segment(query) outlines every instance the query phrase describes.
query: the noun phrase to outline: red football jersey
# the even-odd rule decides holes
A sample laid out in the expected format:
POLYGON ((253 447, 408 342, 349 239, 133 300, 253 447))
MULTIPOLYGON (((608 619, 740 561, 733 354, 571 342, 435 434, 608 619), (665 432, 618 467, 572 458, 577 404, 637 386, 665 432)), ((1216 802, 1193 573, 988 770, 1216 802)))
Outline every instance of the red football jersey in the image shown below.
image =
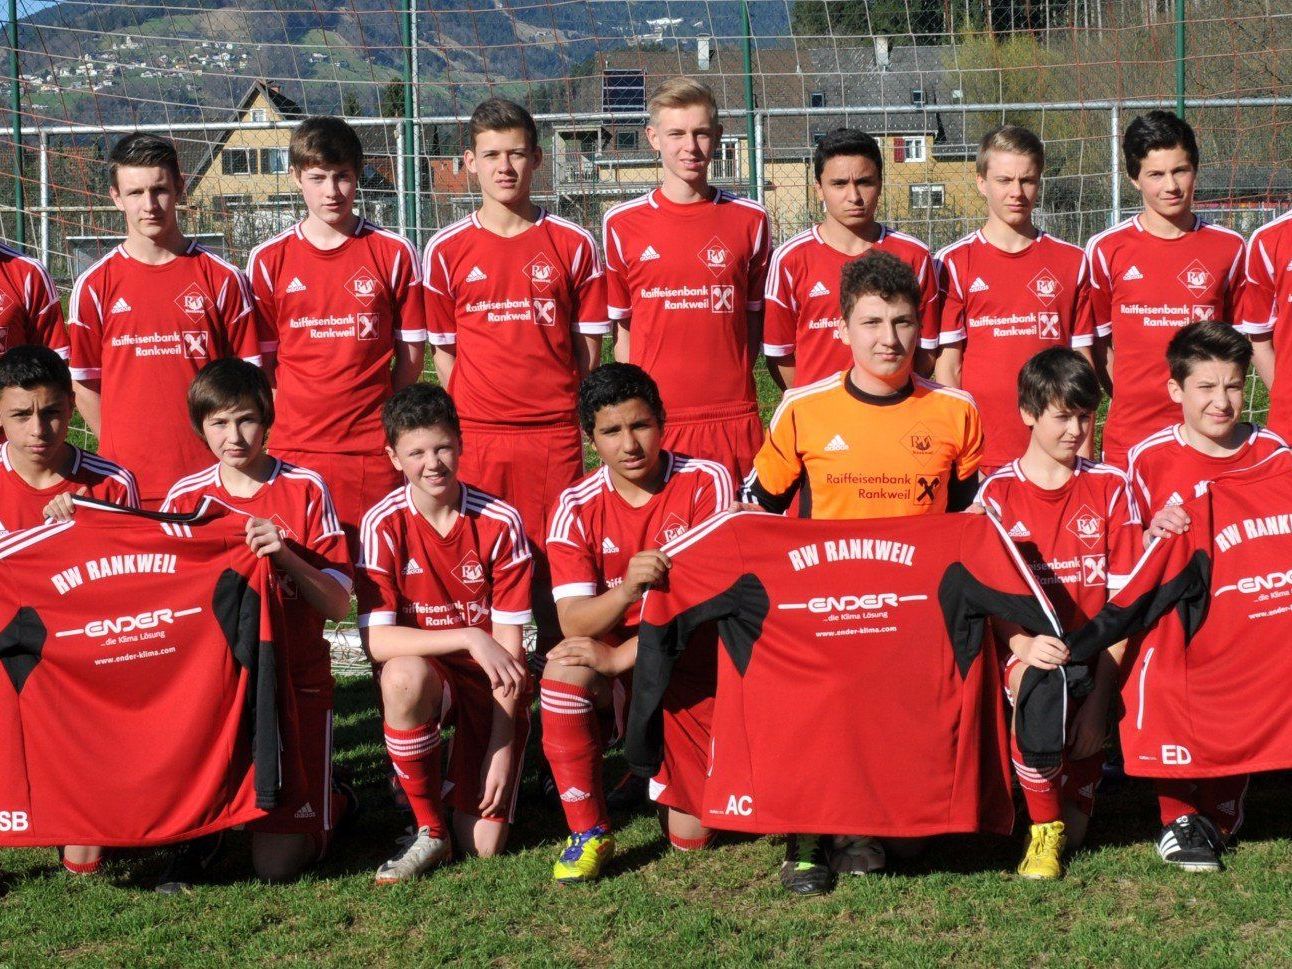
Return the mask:
POLYGON ((463 483, 459 515, 448 535, 442 537, 414 507, 409 484, 397 489, 365 514, 360 531, 361 551, 356 573, 359 627, 398 625, 431 630, 468 627, 490 628, 491 624, 521 625, 531 620, 532 555, 518 513, 507 503, 463 483))
MULTIPOLYGON (((353 585, 353 568, 348 559, 345 538, 325 482, 318 473, 276 460, 269 480, 251 497, 232 496, 223 485, 218 464, 174 483, 162 507, 162 512, 187 514, 196 511, 208 496, 246 515, 270 520, 278 527, 289 548, 310 565, 333 578, 349 592, 353 585)), ((288 637, 281 643, 295 686, 331 693, 332 681, 329 650, 323 638, 324 619, 299 593, 290 575, 275 569, 275 586, 281 598, 288 637)))
POLYGON ((1053 346, 1089 347, 1095 336, 1089 306, 1089 274, 1083 249, 1042 232, 1027 249, 1014 253, 999 249, 977 230, 937 253, 942 299, 939 343, 943 345, 963 344, 962 386, 977 402, 986 432, 983 465, 990 468, 1003 466, 1026 450, 1030 436, 1018 413, 1017 376, 1023 365, 1038 352, 1053 346))
POLYGON ((190 382, 208 361, 233 355, 260 364, 249 287, 241 271, 193 241, 184 254, 162 265, 150 265, 131 258, 123 246, 118 246, 76 280, 70 303, 71 369, 74 380, 101 380, 101 454, 135 472, 143 501, 159 501, 173 481, 210 463, 210 452, 189 423, 185 398, 190 382))
MULTIPOLYGON (((1241 310, 1239 314, 1240 328, 1251 336, 1272 334, 1277 374, 1292 374, 1292 279, 1292 211, 1255 231, 1247 247, 1245 281, 1241 310)), ((1280 380, 1277 375, 1270 393, 1269 426, 1280 434, 1292 434, 1292 377, 1280 380)))
POLYGON ((268 581, 269 568, 243 543, 244 518, 217 507, 195 520, 166 519, 79 500, 75 519, 11 534, 0 541, 0 613, 9 618, 0 663, 0 801, 9 824, 0 828, 0 845, 152 845, 185 840, 254 820, 275 804, 285 770, 289 781, 299 765, 280 759, 276 681, 281 677, 275 644, 283 628, 268 581))
POLYGON ((518 236, 504 238, 483 227, 475 213, 437 232, 425 246, 424 267, 429 337, 432 344, 455 347, 456 357, 448 387, 463 418, 484 422, 530 424, 573 421, 579 379, 574 344, 579 334, 606 335, 611 329, 605 302, 605 277, 592 235, 580 227, 541 209, 536 223, 518 236), (516 378, 524 374, 524 392, 517 393, 516 378))
POLYGON ((770 251, 768 217, 761 204, 717 189, 710 201, 680 206, 658 190, 610 209, 603 220, 609 317, 630 330, 630 361, 646 370, 657 382, 671 420, 702 417, 715 406, 745 404, 757 408, 751 367, 759 349, 748 344, 748 313, 761 311, 770 251))
POLYGON ((70 473, 62 483, 45 489, 37 489, 28 484, 12 467, 9 457, 9 443, 0 444, 0 533, 33 527, 45 523, 44 508, 57 495, 65 493, 76 494, 82 488, 86 489, 84 496, 129 508, 139 508, 139 494, 134 476, 127 470, 104 458, 71 445, 73 455, 70 473))
POLYGON ((62 307, 55 287, 46 269, 39 261, 25 256, 10 247, 0 244, 0 355, 14 346, 36 344, 55 350, 64 360, 69 357, 70 343, 64 323, 62 307))
POLYGON ((1128 474, 1143 523, 1147 525, 1157 513, 1169 505, 1179 505, 1203 493, 1210 482, 1220 475, 1261 463, 1271 452, 1288 446, 1279 435, 1256 424, 1250 424, 1251 432, 1242 447, 1227 457, 1209 456, 1190 446, 1185 439, 1183 425, 1176 424, 1151 435, 1131 449, 1128 455, 1128 474))
POLYGON ((1103 434, 1104 460, 1125 467, 1128 449, 1147 432, 1154 432, 1173 423, 1179 416, 1165 389, 1169 374, 1165 359, 1166 346, 1176 331, 1191 322, 1207 319, 1235 323, 1243 287, 1244 242, 1240 234, 1197 218, 1194 229, 1176 239, 1161 239, 1145 230, 1138 215, 1093 237, 1088 245, 1091 275, 1090 301, 1097 334, 1113 341, 1113 394, 1103 434))
POLYGON ((643 603, 627 740, 628 761, 636 773, 648 776, 659 762, 659 707, 677 660, 702 624, 716 621, 722 642, 702 821, 708 826, 761 833, 803 831, 918 837, 960 831, 1010 831, 1014 813, 999 667, 986 619, 997 614, 1030 629, 1058 630, 1051 610, 998 522, 988 516, 963 514, 851 521, 791 520, 764 514, 734 514, 715 518, 662 549, 672 558, 667 587, 649 590, 643 603))
MULTIPOLYGON (((845 254, 824 241, 817 225, 788 239, 773 254, 766 282, 763 352, 767 357, 795 357, 795 386, 805 385, 852 366, 851 353, 838 336, 838 324, 842 321, 838 293, 843 266, 859 257, 845 254)), ((921 346, 935 350, 938 336, 938 281, 928 247, 916 238, 880 225, 880 235, 873 248, 895 255, 913 268, 921 286, 921 346)))
MULTIPOLYGON (((603 466, 563 492, 554 511, 546 548, 552 573, 554 599, 595 596, 621 585, 629 560, 640 551, 659 548, 686 533, 688 529, 729 508, 733 500, 733 487, 729 472, 721 464, 664 451, 660 456, 666 467, 664 488, 641 507, 633 508, 614 489, 608 469, 603 466)), ((619 643, 635 634, 640 612, 640 602, 633 605, 611 635, 619 643)))
POLYGON ((1185 502, 1191 529, 1155 542, 1138 562, 1127 584, 1091 622, 1067 638, 1074 657, 1085 658, 1128 636, 1131 640, 1123 664, 1121 740, 1127 773, 1138 776, 1192 778, 1223 777, 1292 767, 1292 692, 1285 688, 1292 675, 1292 587, 1286 565, 1292 557, 1292 452, 1281 450, 1256 465, 1218 477, 1203 495, 1185 502))
POLYGON ((352 237, 334 250, 320 250, 306 239, 298 224, 253 249, 247 268, 258 310, 260 351, 276 359, 276 417, 271 442, 274 449, 354 454, 381 453, 385 443, 379 411, 392 392, 391 361, 397 341, 421 344, 426 338, 419 260, 411 242, 360 218, 352 237))
POLYGON ((1014 461, 986 479, 976 499, 1000 520, 1057 612, 1064 630, 1076 628, 1100 610, 1108 597, 1122 587, 1141 550, 1140 522, 1123 471, 1079 457, 1074 474, 1060 489, 1045 489, 1027 479, 1018 461, 1014 461))

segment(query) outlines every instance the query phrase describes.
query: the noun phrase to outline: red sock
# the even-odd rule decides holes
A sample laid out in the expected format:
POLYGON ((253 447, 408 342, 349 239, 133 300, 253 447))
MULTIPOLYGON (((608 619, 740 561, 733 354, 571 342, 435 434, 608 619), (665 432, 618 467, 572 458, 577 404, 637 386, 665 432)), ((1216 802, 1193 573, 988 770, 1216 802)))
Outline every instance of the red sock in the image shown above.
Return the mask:
POLYGON ((1201 810, 1216 824, 1225 838, 1232 836, 1241 825, 1244 817, 1244 803, 1250 775, 1209 778, 1198 782, 1198 799, 1201 810))
POLYGON ((445 838, 447 834, 441 800, 441 783, 440 731, 438 722, 434 720, 411 730, 399 730, 385 723, 384 730, 386 746, 401 786, 407 798, 418 827, 429 827, 432 837, 445 838))
POLYGON ((1026 766, 1015 736, 1011 734, 1011 752, 1015 773, 1022 789, 1031 823, 1042 824, 1062 820, 1062 792, 1060 780, 1062 763, 1044 773, 1026 766))
POLYGON ((1153 781, 1158 798, 1161 822, 1165 827, 1184 815, 1199 814, 1198 799, 1194 781, 1186 779, 1174 779, 1160 778, 1153 781))
POLYGON ((711 844, 714 838, 714 832, 709 832, 698 838, 684 838, 669 831, 668 838, 673 848, 679 851, 693 851, 705 849, 711 844))
POLYGON ((543 750, 551 768, 569 828, 576 834, 601 825, 609 831, 609 820, 602 784, 602 749, 599 719, 594 706, 594 695, 585 689, 545 678, 540 682, 543 735, 542 742, 543 750))
POLYGON ((71 861, 64 857, 62 857, 62 866, 70 873, 78 875, 89 875, 97 873, 100 869, 102 860, 101 857, 89 862, 81 863, 71 861))

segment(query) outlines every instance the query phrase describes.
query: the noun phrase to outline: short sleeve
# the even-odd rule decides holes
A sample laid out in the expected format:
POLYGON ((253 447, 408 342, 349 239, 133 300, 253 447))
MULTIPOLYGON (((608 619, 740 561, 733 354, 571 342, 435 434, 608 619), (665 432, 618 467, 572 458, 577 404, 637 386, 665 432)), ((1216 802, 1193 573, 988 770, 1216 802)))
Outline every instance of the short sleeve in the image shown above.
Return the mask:
POLYGON ((117 473, 111 476, 105 481, 104 490, 104 500, 122 507, 134 509, 140 509, 140 502, 137 483, 133 473, 121 467, 117 473))
POLYGON ((766 212, 760 209, 754 233, 753 248, 748 269, 747 296, 746 309, 754 313, 763 309, 764 292, 768 276, 768 268, 771 257, 770 246, 770 230, 766 212))
POLYGON ((1241 324, 1241 313, 1244 302, 1245 284, 1245 265, 1246 245, 1240 238, 1238 248, 1227 274, 1224 313, 1223 319, 1241 324))
POLYGON ((783 249, 772 257, 764 292, 763 352, 766 357, 779 358, 791 356, 795 353, 797 338, 797 304, 793 289, 792 269, 783 256, 783 249))
POLYGON ((53 350, 66 360, 70 353, 70 344, 61 304, 54 283, 43 265, 33 261, 25 285, 26 308, 33 333, 34 342, 53 350))
POLYGON ((1072 311, 1071 330, 1069 340, 1070 346, 1074 348, 1093 346, 1095 330, 1090 299, 1090 278, 1088 258, 1083 254, 1080 261, 1076 283, 1076 289, 1072 303, 1072 311))
POLYGON ((940 287, 935 266, 930 256, 926 253, 921 253, 915 267, 921 291, 921 302, 919 310, 921 324, 920 347, 926 350, 936 349, 940 341, 940 287))
POLYGON ((785 509, 805 470, 797 441, 797 414, 793 401, 782 403, 773 416, 764 442, 754 459, 753 468, 746 486, 746 499, 757 503, 769 510, 779 512, 785 509))
POLYGON ((1112 333, 1112 284, 1107 255, 1096 240, 1092 240, 1087 251, 1089 274, 1088 304, 1093 332, 1100 338, 1110 337, 1112 333))
POLYGON ((693 502, 694 516, 688 524, 693 527, 714 516, 729 511, 734 500, 734 488, 730 472, 723 465, 710 461, 705 461, 702 468, 696 472, 697 482, 693 502))
POLYGON ((262 362, 259 336, 252 304, 253 298, 247 277, 240 271, 234 270, 226 282, 218 308, 231 355, 258 365, 262 362))
POLYGON ((515 522, 508 521, 500 530, 490 561, 492 593, 491 600, 491 619, 494 624, 522 625, 532 620, 531 598, 533 561, 528 542, 520 525, 519 515, 512 510, 515 522))
POLYGON ((607 308, 606 287, 606 275, 594 242, 590 236, 580 242, 575 254, 574 275, 574 296, 577 304, 574 320, 576 330, 581 334, 597 336, 608 334, 612 328, 607 308))
POLYGON ((392 295, 395 337, 398 342, 424 344, 428 339, 425 305, 425 294, 417 253, 411 243, 401 238, 391 270, 390 286, 392 295))
POLYGON ((345 537, 326 484, 319 480, 317 487, 310 487, 306 512, 306 534, 301 537, 305 552, 304 558, 312 566, 335 580, 349 593, 354 588, 354 569, 349 559, 345 537))
POLYGON ((1130 482, 1126 480, 1112 490, 1109 507, 1106 514, 1106 525, 1108 548, 1108 587, 1110 595, 1115 595, 1126 582, 1141 550, 1142 544, 1140 521, 1130 482))
POLYGON ((355 592, 357 600, 357 621, 359 628, 397 624, 398 597, 395 536, 380 521, 372 521, 366 515, 361 528, 360 558, 355 571, 355 592))
POLYGON ((262 356, 277 353, 279 343, 278 330, 278 313, 274 291, 274 282, 269 264, 261 252, 253 252, 247 266, 247 277, 250 284, 255 313, 255 324, 258 338, 259 350, 262 356))
POLYGON ((964 317, 965 309, 965 296, 957 267, 952 257, 946 253, 940 254, 934 265, 940 296, 938 344, 947 345, 965 341, 967 333, 964 317))
POLYGON ((985 442, 980 413, 973 403, 969 402, 964 414, 959 452, 955 460, 956 476, 959 481, 966 481, 976 474, 981 464, 985 442))
POLYGON ((1263 233, 1256 233, 1247 249, 1245 263, 1245 276, 1241 307, 1238 316, 1240 330, 1250 336, 1267 334, 1273 331, 1277 320, 1277 278, 1275 274, 1275 264, 1266 247, 1267 243, 1263 233))
POLYGON ((601 573, 591 545, 595 538, 579 514, 576 506, 563 501, 553 516, 552 527, 546 543, 546 552, 552 576, 552 594, 555 601, 570 598, 596 596, 605 577, 601 573))
POLYGON ((448 346, 457 343, 455 301, 450 274, 441 239, 434 236, 427 245, 424 256, 422 273, 424 322, 429 343, 436 346, 448 346))
POLYGON ((605 255, 606 298, 608 315, 611 321, 628 321, 631 316, 631 302, 620 230, 607 216, 603 226, 603 247, 605 255))
POLYGON ((69 359, 69 364, 73 378, 80 381, 101 379, 102 373, 102 294, 98 292, 94 281, 87 274, 78 279, 74 287, 69 305, 69 322, 68 327, 71 345, 69 359))

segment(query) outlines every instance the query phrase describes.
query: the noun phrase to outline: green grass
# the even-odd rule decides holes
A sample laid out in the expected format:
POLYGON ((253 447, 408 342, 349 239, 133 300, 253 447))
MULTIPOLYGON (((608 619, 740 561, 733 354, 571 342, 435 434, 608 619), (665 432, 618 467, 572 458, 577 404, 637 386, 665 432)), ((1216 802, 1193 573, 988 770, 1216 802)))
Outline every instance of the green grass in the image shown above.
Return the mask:
MULTIPOLYGON (((150 892, 163 861, 157 852, 114 857, 102 877, 77 880, 61 875, 51 849, 0 853, 0 967, 59 961, 75 965, 378 964, 600 965, 809 963, 882 965, 1286 965, 1292 961, 1292 854, 1286 815, 1292 780, 1280 775, 1254 785, 1246 839, 1221 875, 1192 875, 1163 869, 1148 841, 1156 832, 1156 810, 1145 784, 1132 783, 1101 797, 1087 850, 1076 853, 1064 883, 1027 884, 1010 876, 1019 846, 1008 838, 949 838, 934 842, 921 859, 894 863, 888 874, 848 879, 829 897, 798 901, 780 891, 774 874, 782 846, 774 839, 731 838, 710 852, 682 855, 666 850, 653 817, 620 817, 619 854, 608 877, 596 885, 561 889, 549 881, 563 826, 559 812, 539 802, 535 772, 527 770, 512 848, 504 857, 458 863, 415 884, 378 891, 370 877, 406 823, 386 795, 377 716, 367 682, 347 679, 338 688, 337 758, 354 772, 365 813, 319 870, 296 885, 268 886, 249 879, 245 835, 234 834, 209 883, 189 897, 165 898, 150 892)), ((615 758, 608 767, 612 781, 621 766, 615 758)))

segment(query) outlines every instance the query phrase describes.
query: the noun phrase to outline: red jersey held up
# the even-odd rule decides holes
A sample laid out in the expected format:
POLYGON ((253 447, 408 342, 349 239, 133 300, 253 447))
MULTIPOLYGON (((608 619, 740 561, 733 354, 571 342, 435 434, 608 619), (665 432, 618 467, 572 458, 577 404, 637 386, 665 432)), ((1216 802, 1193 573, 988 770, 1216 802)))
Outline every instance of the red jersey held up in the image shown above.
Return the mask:
POLYGON ((1087 248, 1091 271, 1091 307, 1098 336, 1111 339, 1114 351, 1112 377, 1114 389, 1103 436, 1104 460, 1124 468, 1129 448, 1147 432, 1152 433, 1175 422, 1179 412, 1165 391, 1169 374, 1165 358, 1166 347, 1174 333, 1192 321, 1211 320, 1235 323, 1243 287, 1244 242, 1240 234, 1197 218, 1194 229, 1173 240, 1151 235, 1137 215, 1091 238, 1087 248))
MULTIPOLYGON (((795 387, 819 380, 852 365, 851 353, 838 336, 838 326, 842 319, 839 301, 840 279, 844 266, 860 257, 845 254, 824 241, 817 225, 788 239, 773 254, 766 282, 763 352, 768 358, 795 356, 795 387)), ((921 286, 921 346, 932 351, 938 344, 938 280, 928 247, 912 236, 879 225, 880 235, 872 248, 895 255, 913 269, 921 286)))
MULTIPOLYGON (((518 513, 503 501, 462 483, 458 518, 446 536, 441 536, 415 507, 408 483, 366 512, 360 529, 361 557, 357 568, 358 626, 397 625, 430 630, 475 627, 488 630, 492 624, 522 625, 531 620, 530 593, 532 557, 518 513)), ((464 653, 462 660, 474 664, 464 653)))
POLYGON ((249 286, 241 271, 193 241, 183 254, 165 264, 150 265, 131 258, 123 245, 117 247, 78 278, 70 300, 71 370, 75 381, 101 380, 101 454, 135 472, 144 502, 159 502, 172 482, 208 464, 211 454, 189 424, 186 401, 188 386, 202 367, 211 360, 234 356, 260 364, 249 286))
POLYGON ((298 224, 251 250, 248 271, 258 310, 260 351, 276 360, 276 416, 271 445, 276 450, 380 455, 385 443, 379 411, 392 392, 391 363, 397 342, 423 344, 426 338, 419 260, 411 242, 360 218, 351 237, 336 249, 320 250, 307 240, 298 224))
POLYGON ((990 243, 979 230, 944 248, 937 255, 943 297, 939 341, 941 345, 963 344, 962 388, 972 394, 981 412, 986 435, 983 463, 986 468, 1000 468, 1026 450, 1030 434, 1018 414, 1016 381, 1022 366, 1036 353, 1053 346, 1090 347, 1095 335, 1089 307, 1089 272, 1083 249, 1043 232, 1024 251, 1009 253, 990 243))
POLYGON ((716 621, 722 642, 709 771, 701 819, 706 826, 753 832, 816 831, 887 836, 920 836, 969 831, 1009 832, 1014 818, 1002 685, 986 618, 996 614, 1031 629, 1058 630, 1052 613, 997 521, 981 514, 855 521, 791 520, 764 514, 734 514, 713 519, 663 549, 672 558, 667 587, 649 590, 643 604, 628 734, 628 760, 636 774, 651 774, 660 761, 660 705, 675 664, 700 625, 716 621))
POLYGON ((629 329, 630 361, 644 368, 656 381, 672 422, 712 415, 714 407, 745 405, 754 413, 758 409, 751 368, 759 347, 748 345, 748 313, 762 311, 770 247, 767 212, 756 202, 714 188, 711 200, 685 205, 672 202, 659 189, 610 209, 603 220, 609 318, 629 329))
MULTIPOLYGON (((601 467, 562 493, 554 513, 546 547, 552 573, 554 599, 597 596, 621 584, 630 559, 640 551, 660 548, 684 535, 689 529, 715 515, 727 511, 733 500, 733 485, 728 471, 720 464, 665 451, 659 454, 665 468, 665 483, 662 490, 641 507, 631 507, 615 490, 607 467, 601 467)), ((609 636, 619 643, 635 635, 641 607, 639 602, 629 609, 620 625, 609 636)))
POLYGON ((1014 461, 986 479, 976 500, 999 519, 1054 607, 1064 630, 1074 628, 1091 618, 1124 583, 1141 550, 1140 524, 1125 474, 1110 466, 1078 458, 1074 473, 1061 488, 1045 489, 1026 478, 1019 461, 1014 461))
POLYGON ((1204 494, 1183 504, 1192 521, 1189 531, 1154 542, 1138 562, 1127 584, 1091 622, 1066 638, 1075 659, 1087 657, 1130 636, 1124 667, 1122 741, 1128 775, 1179 778, 1223 777, 1292 767, 1292 692, 1285 688, 1292 674, 1292 594, 1285 566, 1292 557, 1292 452, 1281 449, 1256 465, 1218 477, 1204 494))
POLYGON ((30 528, 45 523, 44 509, 53 498, 64 493, 76 494, 82 488, 86 489, 84 496, 128 508, 137 509, 139 505, 139 493, 134 476, 127 470, 106 459, 70 444, 72 459, 70 472, 63 482, 50 488, 38 489, 31 486, 14 470, 10 462, 9 443, 0 444, 0 533, 30 528))
MULTIPOLYGON (((244 498, 231 495, 223 485, 218 464, 174 483, 162 507, 162 512, 183 514, 195 512, 209 496, 247 516, 271 520, 276 525, 289 548, 305 562, 337 581, 348 593, 353 588, 353 567, 348 559, 345 538, 326 485, 318 473, 275 459, 271 476, 254 495, 244 498)), ((290 576, 283 570, 274 570, 274 585, 281 599, 287 634, 280 646, 296 687, 322 691, 330 698, 332 687, 329 649, 323 638, 324 618, 300 594, 290 576)))
POLYGON ((540 209, 535 224, 519 235, 505 239, 482 226, 476 213, 438 231, 427 244, 423 262, 430 343, 455 348, 456 357, 448 387, 464 420, 523 425, 573 421, 579 380, 575 343, 581 334, 605 336, 611 329, 605 302, 605 277, 593 237, 580 226, 540 209))
POLYGON ((276 644, 282 631, 266 563, 244 545, 244 517, 213 505, 192 518, 153 516, 78 499, 75 519, 14 533, 0 540, 0 616, 9 617, 0 637, 0 778, 0 802, 10 823, 0 833, 0 846, 81 844, 143 846, 182 841, 253 820, 275 805, 282 772, 295 769, 288 760, 280 764, 276 681, 280 676, 276 644))
POLYGON ((1269 426, 1282 435, 1292 434, 1292 376, 1280 380, 1278 375, 1292 374, 1292 287, 1292 211, 1256 230, 1251 237, 1247 249, 1243 299, 1239 315, 1240 329, 1252 337, 1272 334, 1276 378, 1270 392, 1269 426))
POLYGON ((1131 449, 1128 455, 1128 474, 1141 517, 1145 526, 1166 506, 1181 504, 1203 493, 1209 483, 1220 475, 1260 463, 1274 451, 1288 446, 1280 436, 1256 424, 1249 424, 1250 433, 1243 445, 1231 455, 1224 457, 1206 455, 1186 443, 1183 424, 1176 424, 1151 435, 1131 449))
POLYGON ((46 269, 39 261, 25 256, 8 246, 0 244, 0 355, 19 345, 42 345, 54 350, 66 361, 70 351, 69 339, 64 324, 62 307, 55 286, 46 269))

